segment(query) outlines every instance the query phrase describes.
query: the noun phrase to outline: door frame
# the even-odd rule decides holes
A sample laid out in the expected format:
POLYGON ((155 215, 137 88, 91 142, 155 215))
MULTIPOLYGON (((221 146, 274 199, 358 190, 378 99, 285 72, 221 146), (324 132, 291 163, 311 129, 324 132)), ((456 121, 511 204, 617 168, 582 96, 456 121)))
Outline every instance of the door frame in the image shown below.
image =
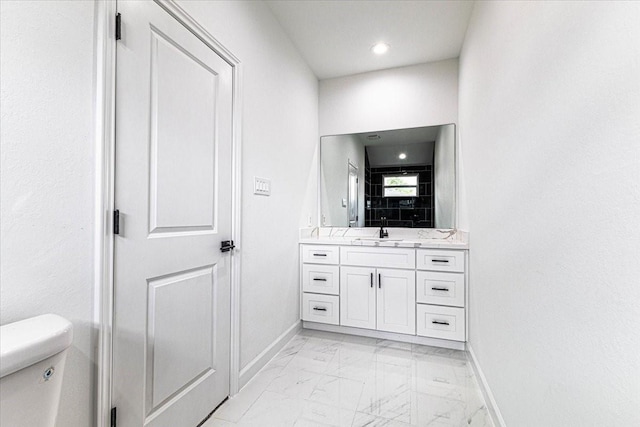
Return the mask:
MULTIPOLYGON (((117 9, 115 0, 95 1, 95 35, 94 148, 95 152, 94 213, 94 328, 97 340, 96 363, 97 367, 94 373, 96 404, 95 426, 100 427, 109 427, 112 402, 114 292, 114 249, 113 214, 115 207, 115 108, 116 74, 116 47, 115 30, 117 9)), ((233 82, 232 167, 232 198, 231 239, 241 248, 241 162, 242 62, 173 0, 153 0, 222 58, 232 67, 233 82)), ((240 355, 239 351, 241 250, 236 248, 230 259, 231 312, 230 327, 230 396, 235 395, 239 390, 240 355)))

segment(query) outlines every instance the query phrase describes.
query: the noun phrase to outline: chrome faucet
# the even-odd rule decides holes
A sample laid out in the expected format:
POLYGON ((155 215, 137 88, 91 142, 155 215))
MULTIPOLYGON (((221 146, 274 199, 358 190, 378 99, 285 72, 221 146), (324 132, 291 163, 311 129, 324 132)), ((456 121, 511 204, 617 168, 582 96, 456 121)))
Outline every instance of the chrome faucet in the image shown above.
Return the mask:
POLYGON ((386 217, 382 217, 380 218, 381 222, 381 226, 379 232, 379 236, 381 239, 389 236, 388 233, 383 227, 386 226, 386 222, 387 218, 386 217))

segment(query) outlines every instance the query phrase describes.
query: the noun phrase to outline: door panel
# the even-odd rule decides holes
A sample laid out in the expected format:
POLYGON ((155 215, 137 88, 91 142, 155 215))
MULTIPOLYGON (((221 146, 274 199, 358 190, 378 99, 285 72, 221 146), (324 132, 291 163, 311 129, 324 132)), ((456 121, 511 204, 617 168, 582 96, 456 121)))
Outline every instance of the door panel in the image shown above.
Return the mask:
POLYGON ((118 426, 123 427, 152 427, 197 426, 229 393, 230 293, 230 253, 220 254, 220 242, 231 237, 232 67, 157 4, 149 1, 118 1, 118 10, 122 15, 122 39, 117 42, 116 133, 116 182, 115 203, 123 219, 120 235, 115 237, 113 369, 113 404, 118 407, 118 426))
POLYGON ((371 329, 376 329, 376 282, 375 269, 371 268, 351 267, 340 267, 340 325, 371 329))
POLYGON ((214 230, 215 217, 216 135, 216 104, 219 78, 216 72, 190 54, 184 47, 151 27, 151 183, 150 187, 151 233, 183 230, 214 230), (181 81, 180 76, 189 76, 188 80, 181 81))
POLYGON ((147 414, 156 410, 171 397, 182 391, 191 384, 204 375, 210 374, 213 368, 213 360, 212 356, 215 352, 213 337, 214 307, 214 280, 216 268, 208 266, 194 271, 178 273, 149 281, 148 323, 147 344, 146 350, 147 360, 146 392, 147 396, 147 414), (176 360, 190 362, 176 364, 176 360))
POLYGON ((411 334, 415 334, 415 271, 410 270, 376 269, 379 276, 379 285, 377 301, 377 329, 383 331, 411 334))

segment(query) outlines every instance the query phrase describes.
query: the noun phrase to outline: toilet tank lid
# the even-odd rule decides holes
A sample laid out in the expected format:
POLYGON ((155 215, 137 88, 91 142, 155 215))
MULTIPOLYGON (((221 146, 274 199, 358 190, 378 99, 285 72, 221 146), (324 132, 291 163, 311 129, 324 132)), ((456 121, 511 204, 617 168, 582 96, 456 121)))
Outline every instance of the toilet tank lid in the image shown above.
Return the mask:
POLYGON ((71 345, 73 334, 73 325, 67 320, 57 315, 51 314, 47 314, 0 326, 0 378, 41 361, 66 349, 71 345))

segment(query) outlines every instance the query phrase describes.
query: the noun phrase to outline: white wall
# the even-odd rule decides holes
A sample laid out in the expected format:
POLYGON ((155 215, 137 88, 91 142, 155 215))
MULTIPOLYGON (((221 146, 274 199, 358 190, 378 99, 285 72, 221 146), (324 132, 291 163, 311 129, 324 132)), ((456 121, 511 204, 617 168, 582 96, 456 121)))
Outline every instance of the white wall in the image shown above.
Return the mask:
POLYGON ((316 78, 296 50, 264 3, 228 1, 214 2, 179 1, 183 7, 243 63, 243 89, 242 164, 243 170, 242 225, 243 240, 238 245, 242 259, 241 310, 241 366, 245 367, 288 328, 299 320, 299 300, 297 246, 299 227, 307 225, 308 217, 317 218, 317 118, 318 86, 316 78), (253 176, 271 178, 271 197, 253 195, 253 176))
POLYGON ((362 142, 354 135, 322 137, 321 191, 321 226, 330 226, 348 227, 348 208, 342 206, 342 199, 348 200, 348 164, 350 163, 357 168, 358 184, 358 227, 363 226, 365 205, 364 197, 365 191, 365 148, 362 142))
MULTIPOLYGON (((94 387, 93 372, 95 338, 92 324, 93 288, 93 143, 94 2, 1 1, 1 77, 2 144, 1 186, 1 323, 47 312, 55 312, 72 320, 75 328, 74 344, 68 360, 58 426, 93 426, 94 387)), ((243 62, 243 241, 238 244, 243 262, 242 287, 241 363, 243 367, 299 319, 297 244, 299 226, 306 226, 309 217, 316 218, 317 158, 317 81, 264 4, 257 2, 180 2, 187 10, 243 62), (253 196, 253 175, 272 179, 272 197, 253 196)))
POLYGON ((319 92, 319 117, 320 135, 332 135, 456 123, 458 119, 458 59, 442 61, 366 73, 320 81, 319 92))
POLYGON ((4 1, 0 2, 1 27, 0 68, 1 102, 1 182, 0 303, 0 320, 2 324, 45 313, 57 313, 74 323, 74 340, 67 360, 58 422, 59 426, 93 426, 93 365, 95 361, 92 320, 93 290, 93 144, 92 116, 94 27, 94 6, 92 2, 4 1))
POLYGON ((460 120, 471 237, 471 301, 470 338, 507 426, 640 425, 640 226, 640 4, 636 2, 477 2, 460 59, 460 120))

